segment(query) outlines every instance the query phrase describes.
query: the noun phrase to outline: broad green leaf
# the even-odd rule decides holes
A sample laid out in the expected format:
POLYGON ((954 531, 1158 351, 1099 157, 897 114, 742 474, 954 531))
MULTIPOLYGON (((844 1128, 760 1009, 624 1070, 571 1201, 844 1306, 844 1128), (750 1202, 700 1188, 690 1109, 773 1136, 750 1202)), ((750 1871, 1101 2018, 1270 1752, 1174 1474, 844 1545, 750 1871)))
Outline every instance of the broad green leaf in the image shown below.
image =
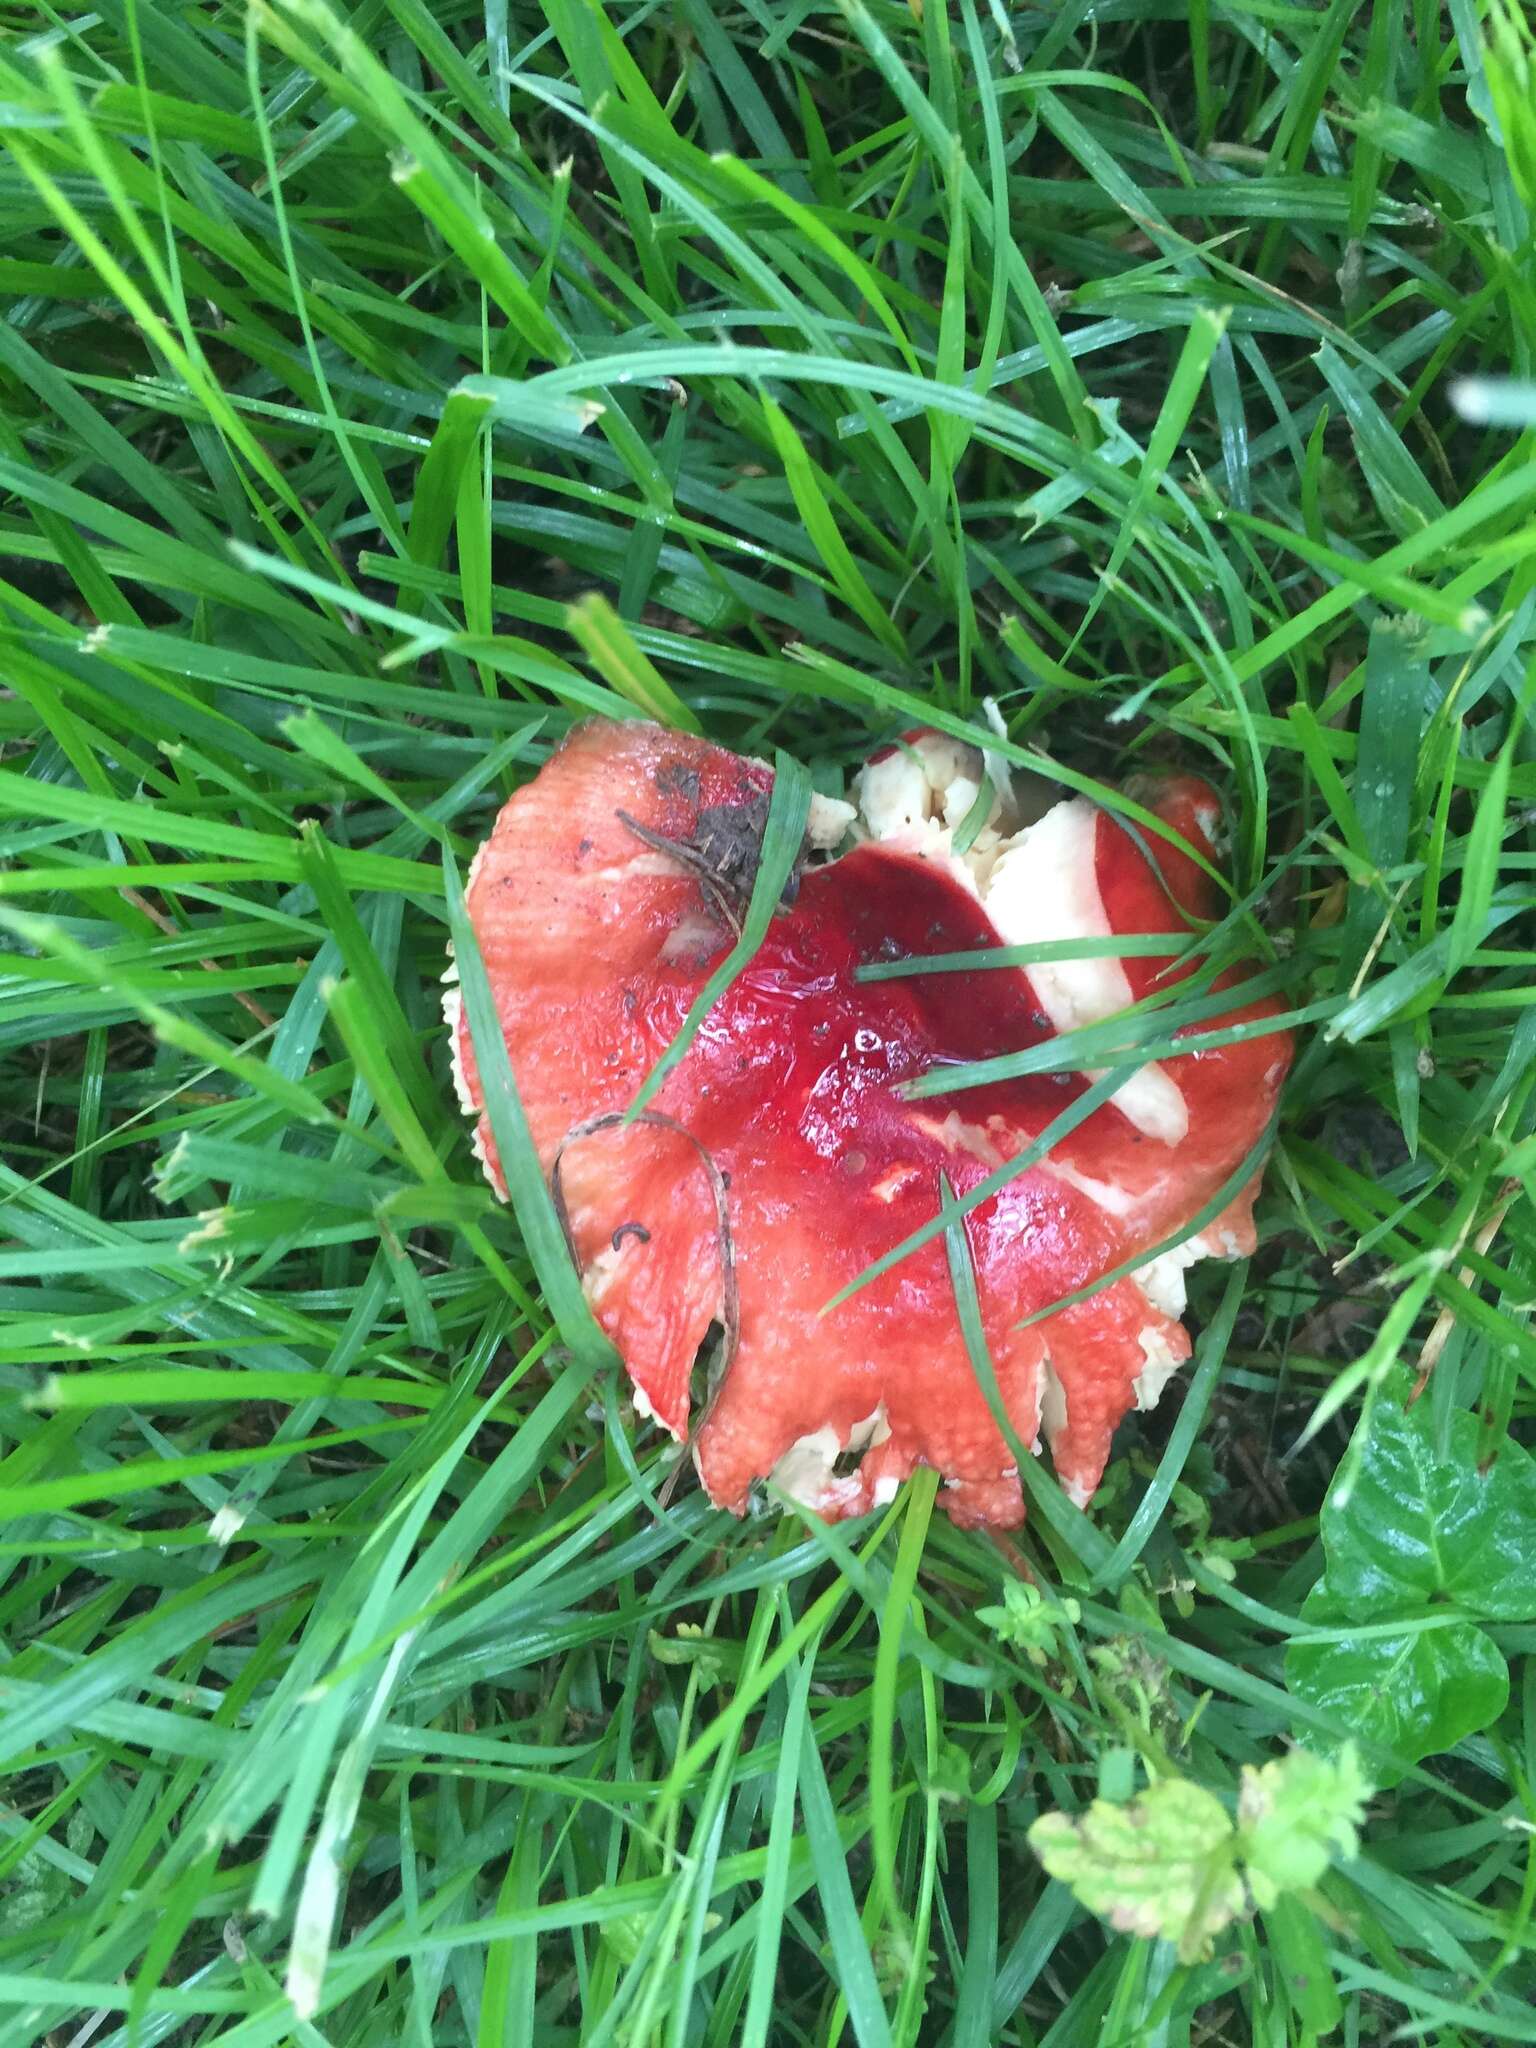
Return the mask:
POLYGON ((1452 1416, 1442 1447, 1428 1400, 1405 1409, 1406 1375, 1399 1375, 1383 1389, 1366 1422, 1357 1470, 1347 1491, 1336 1482, 1321 1512, 1330 1591, 1351 1620, 1373 1621, 1422 1608, 1438 1598, 1489 1620, 1527 1620, 1536 1616, 1536 1457, 1507 1439, 1489 1469, 1478 1469, 1478 1418, 1467 1412, 1452 1416))
MULTIPOLYGON (((1334 1642, 1291 1642, 1285 1656, 1286 1685, 1297 1697, 1347 1725, 1368 1749, 1372 1772, 1383 1786, 1393 1784, 1419 1759, 1441 1753, 1499 1718, 1509 1698, 1509 1677, 1504 1657, 1485 1631, 1466 1621, 1431 1627, 1405 1627, 1402 1633, 1353 1634, 1334 1642)), ((1316 1628, 1348 1628, 1348 1616, 1324 1583, 1315 1589, 1302 1608, 1302 1621, 1316 1628)))

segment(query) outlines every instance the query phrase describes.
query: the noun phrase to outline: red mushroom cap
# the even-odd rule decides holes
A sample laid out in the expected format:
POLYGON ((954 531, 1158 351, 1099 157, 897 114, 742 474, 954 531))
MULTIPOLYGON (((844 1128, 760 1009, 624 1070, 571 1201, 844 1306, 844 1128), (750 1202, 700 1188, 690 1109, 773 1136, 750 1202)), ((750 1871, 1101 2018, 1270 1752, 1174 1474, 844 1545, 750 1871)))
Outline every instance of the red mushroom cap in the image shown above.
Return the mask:
MULTIPOLYGON (((773 772, 703 741, 641 722, 581 726, 503 810, 476 862, 467 899, 539 1158, 559 1179, 589 1301, 625 1361, 640 1404, 680 1441, 687 1436, 693 1363, 728 1300, 722 1250, 732 1258, 740 1333, 693 1449, 710 1498, 739 1512, 766 1475, 833 1518, 881 1505, 919 1462, 941 1472, 947 1511, 962 1524, 1016 1525, 1024 1510, 1014 1456, 996 1425, 962 1337, 943 1241, 934 1238, 827 1313, 829 1300, 937 1212, 941 1175, 960 1197, 1031 1142, 1090 1084, 1086 1075, 1041 1074, 913 1101, 897 1091, 930 1068, 1016 1052, 1168 984, 1169 959, 1139 958, 858 981, 861 964, 1092 932, 1173 934, 1177 950, 1211 886, 1195 860, 1074 797, 986 853, 986 900, 937 819, 808 867, 753 959, 710 1013, 651 1107, 665 1120, 617 1123, 734 937, 689 864, 669 852, 734 810, 760 817, 773 772), (834 1472, 837 1455, 863 1450, 855 1470, 834 1472)), ((1018 1322, 1167 1239, 1208 1204, 1264 1132, 1290 1057, 1289 1037, 1271 1033, 1148 1068, 964 1222, 997 1384, 1017 1436, 1034 1447, 1043 1427, 1064 1485, 1082 1502, 1099 1482, 1115 1425, 1187 1356, 1181 1269, 1195 1257, 1250 1251, 1255 1180, 1193 1243, 1024 1329, 1018 1322)), ((1219 809, 1206 784, 1178 777, 1143 799, 1209 858, 1219 809)), ((451 1021, 466 1108, 481 1108, 472 1044, 454 1008, 451 1021)), ((493 1140, 482 1116, 476 1145, 503 1193, 493 1140)), ((1264 1001, 1210 1020, 1203 1030, 1273 1013, 1264 1001)), ((846 811, 813 838, 839 837, 846 811)))

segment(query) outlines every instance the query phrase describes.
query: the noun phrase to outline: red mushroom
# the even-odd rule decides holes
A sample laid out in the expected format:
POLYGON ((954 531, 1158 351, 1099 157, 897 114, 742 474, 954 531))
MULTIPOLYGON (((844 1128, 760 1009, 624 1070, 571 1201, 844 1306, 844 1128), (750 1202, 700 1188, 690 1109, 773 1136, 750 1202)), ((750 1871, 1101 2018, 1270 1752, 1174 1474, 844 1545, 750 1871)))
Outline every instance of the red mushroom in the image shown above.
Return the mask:
MULTIPOLYGON (((732 892, 750 884, 773 771, 700 740, 640 722, 584 724, 504 809, 475 863, 467 899, 531 1130, 545 1169, 556 1178, 591 1308, 625 1360, 639 1406, 681 1442, 689 1435, 690 1375, 713 1324, 732 1324, 729 1359, 691 1446, 709 1497, 738 1513, 765 1477, 832 1519, 881 1505, 920 1462, 943 1475, 942 1500, 956 1522, 1010 1527, 1024 1514, 1019 1476, 962 1337, 944 1242, 934 1237, 827 1313, 839 1291, 937 1213, 942 1176, 960 1198, 1041 1134, 1093 1077, 1044 1073, 914 1100, 902 1088, 937 1065, 991 1059, 1109 1016, 1169 981, 1169 958, 1087 959, 1041 967, 856 979, 864 963, 1087 935, 1169 932, 1177 952, 1209 885, 1195 861, 1074 796, 1024 824, 997 757, 934 733, 912 733, 861 772, 853 805, 815 801, 799 885, 748 965, 709 1014, 642 1122, 621 1117, 732 940, 732 892), (962 858, 952 839, 991 780, 989 815, 962 858)), ((1095 1490, 1121 1417, 1152 1402, 1191 1347, 1180 1318, 1187 1264, 1250 1251, 1256 1177, 1199 1236, 1039 1322, 1020 1323, 1179 1232, 1231 1178, 1266 1127, 1289 1060, 1289 1038, 1277 1032, 1145 1066, 1035 1164, 965 1216, 985 1334, 1015 1440, 1049 1442, 1059 1477, 1079 1503, 1095 1490)), ((1179 777, 1143 798, 1209 858, 1218 806, 1205 784, 1179 777)), ((456 1071, 466 1111, 482 1107, 471 1042, 450 990, 456 1071)), ((488 1122, 479 1116, 476 1148, 504 1194, 488 1122)), ((1206 1030, 1273 1013, 1262 1001, 1209 1020, 1206 1030)))

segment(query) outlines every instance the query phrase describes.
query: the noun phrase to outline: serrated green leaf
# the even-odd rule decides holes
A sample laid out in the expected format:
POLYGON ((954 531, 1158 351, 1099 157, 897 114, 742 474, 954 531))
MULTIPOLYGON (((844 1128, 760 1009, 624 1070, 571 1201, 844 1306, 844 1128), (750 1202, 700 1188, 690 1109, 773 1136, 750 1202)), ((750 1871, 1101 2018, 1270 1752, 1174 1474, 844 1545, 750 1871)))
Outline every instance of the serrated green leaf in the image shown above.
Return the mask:
POLYGON ((1042 1667, 1057 1650, 1057 1632, 1074 1628, 1082 1618, 1079 1601, 1069 1597, 1059 1601, 1046 1598, 1034 1584, 1012 1579, 1004 1583, 1004 1606, 984 1606, 976 1610, 976 1619, 986 1626, 1002 1643, 1022 1649, 1031 1661, 1042 1667))
POLYGON ((1346 1743, 1335 1760, 1300 1748, 1259 1768, 1244 1767, 1238 1810, 1238 1827, 1249 1887, 1260 1910, 1269 1910, 1283 1894, 1316 1886, 1336 1856, 1348 1860, 1357 1853, 1359 1827, 1371 1789, 1353 1745, 1346 1743))
POLYGON ((1049 1875, 1066 1884, 1084 1905, 1122 1931, 1176 1942, 1181 1961, 1197 1961, 1210 1953, 1215 1935, 1234 1921, 1246 1906, 1244 1887, 1236 1868, 1234 1826, 1216 1795, 1183 1778, 1157 1780, 1139 1799, 1121 1806, 1099 1799, 1078 1819, 1055 1813, 1043 1815, 1030 1830, 1029 1841, 1049 1875))
POLYGON ((1101 1797, 1082 1815, 1044 1814, 1030 1831, 1030 1842, 1050 1875, 1068 1886, 1081 1902, 1121 1931, 1173 1941, 1183 1962, 1204 1960, 1217 1933, 1254 1907, 1269 1912, 1288 1894, 1309 1891, 1318 1884, 1336 1858, 1351 1859, 1358 1850, 1358 1828, 1371 1790, 1351 1743, 1334 1759, 1300 1748, 1259 1768, 1244 1766, 1236 1826, 1215 1793, 1185 1778, 1156 1779, 1141 1797, 1122 1803, 1101 1797))

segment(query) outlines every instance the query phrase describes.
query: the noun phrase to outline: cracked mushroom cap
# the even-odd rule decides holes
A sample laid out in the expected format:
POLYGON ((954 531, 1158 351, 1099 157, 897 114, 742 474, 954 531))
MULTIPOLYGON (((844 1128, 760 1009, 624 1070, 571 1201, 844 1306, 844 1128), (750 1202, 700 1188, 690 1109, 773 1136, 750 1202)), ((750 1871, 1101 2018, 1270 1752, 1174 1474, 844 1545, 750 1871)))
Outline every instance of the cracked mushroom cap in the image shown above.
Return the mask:
MULTIPOLYGON (((691 1448, 711 1500, 740 1513, 764 1477, 833 1519, 882 1505, 918 1463, 942 1474, 941 1500, 957 1523, 1010 1527, 1024 1515, 1019 1477, 963 1343, 943 1241, 934 1239, 828 1313, 825 1305, 869 1265, 936 1215, 942 1175, 960 1196, 1033 1141, 1095 1077, 1045 1073, 912 1101, 900 1087, 937 1065, 987 1060, 1109 1016, 1170 980, 1168 958, 1105 958, 859 982, 862 964, 1046 940, 1167 931, 1178 951, 1210 885, 1195 861, 1158 839, 1145 844, 1081 796, 1023 809, 994 755, 921 731, 874 758, 855 783, 856 806, 816 800, 800 888, 669 1076, 646 1121, 618 1121, 733 939, 729 894, 701 879, 693 849, 732 843, 731 818, 759 832, 773 773, 766 765, 643 722, 581 725, 503 810, 473 869, 467 899, 530 1126, 546 1173, 556 1170, 588 1301, 626 1363, 638 1405, 681 1442, 690 1436, 690 1376, 713 1326, 737 1321, 733 1353, 694 1431, 691 1448), (962 857, 952 841, 990 778, 990 815, 962 857)), ((1288 1035, 1270 1034, 1145 1066, 1047 1155, 967 1215, 965 1225, 997 1384, 1018 1438, 1038 1450, 1042 1434, 1071 1497, 1085 1503, 1101 1477, 1114 1428, 1132 1406, 1150 1406, 1191 1347, 1182 1323, 1185 1268, 1200 1256, 1237 1257, 1252 1249, 1255 1181, 1195 1239, 1026 1329, 1019 1322, 1173 1235, 1210 1201, 1265 1130, 1290 1059, 1288 1035)), ((1137 792, 1209 859, 1219 810, 1208 786, 1185 776, 1137 792)), ((466 1027, 449 992, 456 1075, 490 1179, 505 1194, 466 1027)), ((1209 1020, 1204 1030, 1273 1014, 1262 1001, 1209 1020)))

